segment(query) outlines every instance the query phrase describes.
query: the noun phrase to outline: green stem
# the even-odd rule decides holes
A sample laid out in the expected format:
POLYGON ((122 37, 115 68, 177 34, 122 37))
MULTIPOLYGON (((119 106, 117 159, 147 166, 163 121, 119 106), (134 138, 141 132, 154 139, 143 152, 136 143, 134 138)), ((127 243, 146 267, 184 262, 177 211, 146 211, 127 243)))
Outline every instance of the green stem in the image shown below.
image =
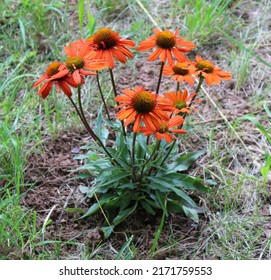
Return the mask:
POLYGON ((162 74, 165 63, 163 62, 161 62, 161 65, 159 77, 157 86, 156 93, 158 95, 161 82, 162 74))
MULTIPOLYGON (((200 73, 199 80, 199 82, 197 88, 195 92, 196 93, 192 99, 191 100, 188 106, 189 108, 195 99, 200 90, 202 84, 204 80, 204 75, 203 77, 200 73)), ((187 115, 187 113, 184 113, 183 118, 185 119, 187 115)), ((180 130, 182 128, 183 124, 180 126, 180 130)))
POLYGON ((131 157, 132 171, 132 175, 135 180, 135 146, 137 133, 135 131, 133 135, 132 148, 131 157))
POLYGON ((111 120, 109 113, 109 111, 106 104, 102 91, 100 84, 99 77, 99 71, 97 71, 97 76, 96 74, 98 88, 99 90, 100 95, 102 99, 106 112, 108 119, 109 120, 111 120))
POLYGON ((160 146, 161 140, 157 140, 156 144, 150 156, 147 161, 143 164, 141 172, 139 181, 141 182, 143 178, 144 172, 144 170, 147 165, 154 157, 157 151, 158 151, 160 146))
POLYGON ((102 147, 104 151, 110 159, 112 159, 114 163, 119 164, 113 157, 109 152, 97 135, 94 132, 89 125, 85 117, 82 105, 81 98, 81 89, 79 84, 78 87, 78 99, 80 111, 78 108, 72 98, 70 96, 69 98, 76 111, 79 116, 81 120, 88 132, 98 144, 99 145, 102 147))
POLYGON ((111 82, 112 82, 113 90, 115 97, 117 97, 117 92, 115 83, 114 79, 113 70, 110 68, 109 67, 111 82))
MULTIPOLYGON (((204 80, 204 76, 200 75, 199 78, 199 82, 195 92, 196 93, 193 98, 192 98, 188 107, 190 107, 192 103, 196 97, 198 93, 200 90, 202 84, 204 80)), ((177 140, 175 139, 171 145, 166 155, 161 164, 161 166, 163 165, 169 156, 177 140)), ((183 118, 185 119, 187 114, 188 113, 184 113, 183 118)), ((179 128, 180 130, 183 126, 183 122, 179 128)))
MULTIPOLYGON (((111 82, 113 87, 113 91, 116 98, 117 96, 117 92, 115 83, 114 79, 113 70, 110 68, 109 67, 111 82)), ((124 135, 124 137, 126 137, 126 133, 124 125, 124 123, 125 122, 121 121, 123 133, 124 135)), ((119 105, 118 103, 117 101, 117 105, 119 105)))
POLYGON ((177 140, 175 139, 169 148, 166 155, 161 164, 162 167, 163 165, 169 156, 172 151, 173 148, 177 140))
POLYGON ((177 83, 176 92, 178 92, 180 88, 180 84, 177 80, 177 83))

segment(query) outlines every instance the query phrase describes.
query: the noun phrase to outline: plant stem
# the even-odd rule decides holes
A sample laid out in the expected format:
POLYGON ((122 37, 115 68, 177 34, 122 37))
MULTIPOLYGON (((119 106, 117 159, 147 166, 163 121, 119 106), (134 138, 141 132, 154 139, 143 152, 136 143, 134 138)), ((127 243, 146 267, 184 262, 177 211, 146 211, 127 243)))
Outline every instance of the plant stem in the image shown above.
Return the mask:
POLYGON ((137 133, 135 131, 133 134, 132 149, 131 157, 132 171, 132 175, 135 180, 135 146, 137 133))
MULTIPOLYGON (((163 165, 169 156, 177 140, 175 139, 169 148, 169 149, 166 155, 161 164, 161 166, 163 165)), ((195 93, 198 93, 200 90, 202 84, 204 80, 204 76, 203 76, 200 74, 199 78, 199 82, 197 87, 195 93)), ((193 98, 192 98, 188 107, 190 107, 195 98, 196 98, 197 94, 195 94, 193 98)), ((183 118, 185 119, 187 114, 188 113, 184 113, 183 118)), ((184 121, 179 128, 180 130, 183 127, 184 121)))
POLYGON ((172 143, 170 147, 169 146, 169 150, 168 150, 166 155, 161 164, 162 167, 165 161, 166 161, 170 154, 177 140, 175 139, 172 143))
POLYGON ((161 140, 157 140, 156 144, 150 156, 147 161, 143 164, 141 172, 139 181, 141 182, 144 174, 144 170, 146 166, 153 158, 158 150, 160 146, 161 140))
MULTIPOLYGON (((200 90, 202 84, 204 80, 204 75, 203 77, 200 73, 199 80, 199 82, 197 88, 195 92, 196 93, 192 99, 191 100, 188 107, 190 107, 193 102, 195 99, 197 95, 200 90)), ((187 113, 184 113, 183 118, 185 119, 187 115, 187 113)), ((182 128, 183 124, 179 127, 182 128)))
POLYGON ((158 95, 161 82, 162 74, 164 66, 165 63, 163 62, 161 62, 161 65, 159 77, 157 86, 156 93, 158 95))
POLYGON ((87 120, 86 120, 82 106, 81 99, 81 94, 80 85, 78 85, 78 96, 80 111, 77 106, 71 97, 69 97, 70 100, 75 109, 81 120, 88 132, 98 144, 102 147, 104 151, 110 159, 112 159, 114 163, 119 164, 113 157, 109 152, 102 142, 97 136, 88 124, 87 120))
MULTIPOLYGON (((113 87, 113 91, 116 98, 117 96, 117 92, 115 83, 114 79, 113 70, 110 68, 109 67, 111 82, 113 87)), ((121 121, 123 133, 125 138, 126 138, 126 133, 124 125, 124 123, 125 122, 121 121)))
POLYGON ((111 82, 112 82, 113 90, 115 97, 117 97, 117 92, 115 83, 114 79, 113 70, 110 68, 109 67, 111 82))
POLYGON ((99 71, 97 71, 96 80, 97 78, 97 83, 100 95, 102 99, 106 112, 108 119, 109 120, 111 120, 107 106, 104 98, 100 84, 99 77, 99 71))
POLYGON ((176 93, 177 92, 178 92, 180 87, 180 83, 177 81, 176 93))

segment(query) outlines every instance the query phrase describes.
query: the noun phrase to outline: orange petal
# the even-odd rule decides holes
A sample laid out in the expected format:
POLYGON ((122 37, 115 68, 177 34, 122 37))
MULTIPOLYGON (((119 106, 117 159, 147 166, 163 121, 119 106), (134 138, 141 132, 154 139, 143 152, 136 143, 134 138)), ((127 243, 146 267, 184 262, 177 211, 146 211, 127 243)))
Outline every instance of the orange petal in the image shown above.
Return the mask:
POLYGON ((139 132, 140 130, 140 123, 142 116, 141 114, 137 114, 135 120, 135 122, 133 128, 134 133, 135 132, 139 132))
POLYGON ((134 110, 133 108, 128 108, 123 109, 117 113, 117 118, 120 120, 126 119, 134 110))
POLYGON ((157 48, 154 52, 149 55, 148 60, 151 61, 156 60, 159 56, 161 52, 162 49, 158 48, 157 48))
POLYGON ((168 121, 168 127, 175 127, 181 125, 184 121, 184 120, 182 116, 176 116, 172 118, 168 121))
POLYGON ((42 86, 38 92, 38 94, 42 96, 43 99, 45 99, 49 94, 52 88, 53 84, 53 82, 48 82, 46 83, 42 86))
POLYGON ((61 89, 63 90, 64 94, 68 96, 69 97, 71 97, 72 93, 70 88, 66 82, 64 81, 59 81, 58 83, 61 89))
POLYGON ((47 79, 49 78, 47 74, 45 74, 41 76, 38 80, 38 81, 34 83, 33 88, 35 88, 41 83, 47 79))
POLYGON ((79 73, 79 70, 75 70, 72 75, 72 76, 74 80, 77 85, 81 84, 81 77, 79 73))

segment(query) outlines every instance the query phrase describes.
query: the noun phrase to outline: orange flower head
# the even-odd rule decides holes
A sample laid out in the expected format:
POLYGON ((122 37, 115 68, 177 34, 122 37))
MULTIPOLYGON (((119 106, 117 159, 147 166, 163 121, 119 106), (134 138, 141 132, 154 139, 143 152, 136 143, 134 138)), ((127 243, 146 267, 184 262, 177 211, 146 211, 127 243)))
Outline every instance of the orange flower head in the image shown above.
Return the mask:
POLYGON ((214 84, 219 84, 221 81, 221 79, 228 80, 232 79, 231 78, 231 73, 229 72, 224 72, 220 69, 222 68, 215 67, 215 65, 211 62, 208 60, 203 60, 200 56, 196 56, 196 62, 193 64, 195 65, 197 74, 202 76, 204 77, 207 84, 208 85, 210 86, 214 84))
POLYGON ((84 62, 82 58, 78 56, 72 56, 74 57, 69 57, 66 61, 66 66, 73 74, 74 70, 78 69, 82 69, 84 66, 84 62))
POLYGON ((116 46, 118 42, 118 38, 117 34, 110 29, 108 28, 101 28, 97 33, 93 35, 93 43, 100 49, 109 49, 116 46))
POLYGON ((100 70, 109 67, 105 60, 99 60, 95 59, 95 53, 93 49, 86 40, 81 39, 77 41, 70 43, 69 46, 64 47, 64 49, 68 58, 65 63, 66 67, 70 72, 73 76, 74 80, 78 85, 83 83, 83 76, 96 75, 96 72, 92 72, 88 70, 100 70))
POLYGON ((108 64, 110 69, 114 69, 114 58, 122 63, 126 63, 127 58, 132 58, 134 57, 130 50, 126 47, 133 48, 136 44, 131 40, 120 37, 118 32, 114 32, 109 28, 101 28, 93 35, 87 40, 90 45, 95 49, 96 56, 94 57, 97 59, 105 59, 108 64))
POLYGON ((156 104, 156 100, 155 95, 154 95, 148 91, 141 91, 137 93, 131 101, 134 108, 137 112, 141 114, 145 114, 150 112, 154 109, 156 104))
POLYGON ((169 118, 168 114, 164 111, 167 107, 162 103, 160 104, 161 97, 159 97, 155 94, 150 91, 145 90, 145 88, 136 86, 134 90, 128 89, 123 90, 124 95, 118 95, 115 99, 119 104, 118 108, 122 108, 117 114, 117 118, 121 120, 125 120, 124 125, 126 126, 134 121, 134 125, 133 128, 134 132, 138 132, 141 121, 148 127, 154 129, 155 127, 154 123, 158 121, 164 120, 168 120, 169 118))
POLYGON ((194 79, 192 75, 197 73, 196 72, 195 70, 196 70, 195 66, 191 64, 188 62, 175 62, 171 65, 165 65, 163 70, 163 74, 167 76, 172 76, 171 79, 174 80, 175 80, 180 83, 185 81, 186 82, 192 85, 193 83, 194 85, 194 79))
POLYGON ((171 143, 173 139, 177 139, 176 138, 175 134, 185 134, 187 130, 179 129, 178 127, 182 125, 184 121, 183 117, 181 116, 174 116, 174 117, 167 121, 165 121, 155 122, 155 126, 154 128, 142 127, 139 128, 139 131, 143 133, 147 136, 154 134, 157 140, 161 140, 163 139, 169 143, 171 143), (177 127, 175 130, 174 127, 177 127))
MULTIPOLYGON (((175 114, 190 113, 190 104, 187 103, 198 93, 196 93, 188 95, 188 91, 186 90, 182 91, 184 92, 178 91, 177 93, 173 92, 165 93, 164 94, 168 102, 170 102, 170 103, 173 108, 173 113, 175 114)), ((193 104, 195 102, 200 102, 200 100, 193 100, 193 104)))
POLYGON ((138 51, 140 52, 156 48, 154 52, 149 55, 148 60, 153 61, 159 57, 160 61, 164 62, 168 61, 171 66, 173 63, 173 54, 177 60, 183 62, 188 60, 183 53, 185 52, 189 52, 196 47, 192 42, 183 40, 183 37, 178 37, 179 33, 179 30, 177 30, 173 33, 168 30, 161 31, 155 27, 154 32, 155 36, 150 36, 139 44, 138 51))
POLYGON ((71 90, 69 86, 76 87, 77 87, 77 85, 72 77, 69 73, 69 70, 60 62, 52 62, 46 69, 45 73, 43 74, 33 86, 34 89, 42 83, 45 82, 43 86, 39 89, 38 94, 42 96, 44 100, 49 94, 54 84, 55 84, 58 92, 61 90, 65 93, 69 98, 72 94, 71 90))
POLYGON ((59 70, 59 67, 63 64, 60 62, 53 62, 47 67, 46 72, 47 76, 50 77, 51 77, 59 72, 58 68, 59 70))
POLYGON ((196 67, 197 69, 206 73, 212 73, 214 71, 215 67, 209 60, 200 60, 196 63, 196 67))
POLYGON ((176 43, 176 36, 171 32, 167 30, 164 30, 156 35, 156 45, 161 48, 166 49, 170 49, 174 47, 176 43))

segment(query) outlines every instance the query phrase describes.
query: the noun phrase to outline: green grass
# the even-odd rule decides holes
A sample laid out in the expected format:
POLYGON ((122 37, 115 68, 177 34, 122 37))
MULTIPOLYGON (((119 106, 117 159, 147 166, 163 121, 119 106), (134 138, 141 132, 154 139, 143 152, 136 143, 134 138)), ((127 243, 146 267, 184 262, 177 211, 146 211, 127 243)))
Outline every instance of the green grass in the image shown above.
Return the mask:
MULTIPOLYGON (((92 2, 79 1, 79 4, 69 5, 62 1, 16 1, 2 0, 0 27, 0 121, 0 259, 67 259, 126 259, 158 256, 165 251, 170 251, 169 256, 185 259, 189 258, 252 259, 270 259, 271 238, 266 233, 268 219, 260 214, 260 209, 268 204, 267 198, 268 194, 259 169, 254 162, 255 157, 262 167, 266 160, 258 154, 258 150, 270 150, 269 142, 261 140, 261 132, 255 128, 252 135, 251 125, 245 122, 235 128, 242 139, 256 140, 253 142, 245 141, 249 153, 224 122, 217 121, 221 117, 209 100, 201 96, 212 110, 197 113, 192 116, 193 121, 198 122, 215 121, 200 125, 194 125, 181 144, 184 148, 193 150, 200 147, 206 150, 206 155, 201 159, 193 173, 216 182, 211 194, 204 195, 200 200, 210 209, 200 221, 201 230, 197 241, 190 241, 188 237, 181 238, 170 223, 171 233, 166 240, 159 240, 163 235, 158 229, 154 234, 157 238, 151 251, 139 252, 133 238, 127 235, 123 244, 116 244, 111 240, 93 245, 77 242, 75 238, 65 242, 60 240, 47 240, 44 233, 50 222, 50 217, 38 227, 38 213, 34 210, 25 208, 21 203, 26 191, 33 186, 27 185, 24 179, 28 156, 33 152, 42 152, 44 137, 56 138, 61 132, 80 127, 77 116, 70 110, 70 104, 63 94, 53 93, 44 101, 38 96, 32 86, 51 61, 64 59, 63 46, 81 36, 88 37, 98 28, 106 25, 138 42, 152 34, 153 21, 163 28, 181 29, 181 34, 188 39, 195 40, 198 54, 202 49, 204 56, 214 60, 224 69, 233 72, 233 89, 226 88, 222 85, 222 93, 216 88, 206 88, 217 105, 228 117, 227 106, 222 105, 223 98, 229 94, 240 96, 247 102, 247 110, 256 117, 259 110, 263 116, 262 102, 270 98, 270 87, 267 83, 271 73, 269 56, 270 52, 268 22, 270 11, 264 10, 258 1, 250 0, 245 5, 240 1, 206 0, 188 1, 140 1, 148 13, 142 10, 137 1, 97 1, 92 2), (247 20, 244 13, 253 18, 253 12, 259 13, 258 20, 247 20), (70 255, 67 249, 69 245, 76 247, 76 253, 70 255), (195 144, 189 140, 193 137, 195 144)), ((91 109, 99 104, 94 78, 90 78, 92 85, 85 88, 84 97, 84 104, 89 114, 93 113, 91 109)), ((103 89, 109 103, 113 105, 110 83, 107 82, 108 73, 102 73, 103 89)), ((137 69, 132 60, 127 63, 133 73, 137 69)), ((231 110, 238 110, 240 104, 234 104, 231 110)), ((141 54, 135 54, 135 61, 140 60, 141 54)), ((123 75, 114 70, 117 79, 123 75)), ((268 185, 270 179, 267 174, 265 179, 268 185)), ((168 224, 163 222, 163 230, 168 224)), ((229 123, 233 122, 229 116, 229 123)))

